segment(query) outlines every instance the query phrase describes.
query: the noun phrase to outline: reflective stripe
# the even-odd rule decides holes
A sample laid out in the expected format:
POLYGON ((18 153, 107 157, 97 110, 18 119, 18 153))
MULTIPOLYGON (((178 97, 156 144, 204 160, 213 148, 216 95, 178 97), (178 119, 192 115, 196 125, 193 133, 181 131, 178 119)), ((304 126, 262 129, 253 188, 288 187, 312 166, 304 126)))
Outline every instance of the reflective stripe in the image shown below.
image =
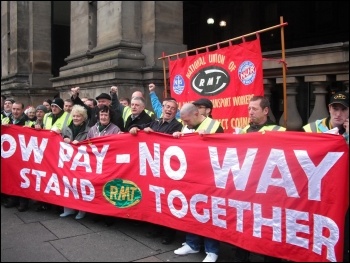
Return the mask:
POLYGON ((72 119, 71 118, 70 114, 66 112, 64 112, 64 114, 58 119, 56 121, 53 125, 52 122, 52 113, 49 113, 45 114, 43 122, 43 125, 44 129, 52 129, 52 127, 56 127, 60 129, 61 130, 69 125, 72 119))
MULTIPOLYGON (((266 125, 268 126, 264 126, 257 132, 268 131, 284 131, 287 129, 283 127, 278 125, 266 125)), ((242 129, 240 133, 242 134, 247 133, 247 131, 250 127, 250 125, 245 126, 243 129, 242 129)))
MULTIPOLYGON (((124 121, 124 126, 125 126, 127 119, 132 113, 131 111, 131 107, 129 106, 128 106, 124 107, 124 108, 122 117, 124 121)), ((154 114, 155 113, 149 110, 145 109, 145 111, 152 119, 152 117, 154 114)))
POLYGON ((154 114, 155 113, 147 109, 145 109, 145 112, 151 117, 153 117, 154 114))
MULTIPOLYGON (((211 134, 216 132, 220 125, 220 122, 210 118, 211 117, 206 117, 206 118, 199 126, 196 130, 197 131, 203 130, 206 132, 204 133, 209 133, 211 134)), ((182 132, 188 133, 186 132, 191 132, 191 129, 188 128, 187 125, 183 127, 182 132)))
POLYGON ((124 126, 125 126, 127 118, 131 115, 131 107, 129 106, 128 106, 124 107, 124 108, 122 117, 124 121, 124 126))

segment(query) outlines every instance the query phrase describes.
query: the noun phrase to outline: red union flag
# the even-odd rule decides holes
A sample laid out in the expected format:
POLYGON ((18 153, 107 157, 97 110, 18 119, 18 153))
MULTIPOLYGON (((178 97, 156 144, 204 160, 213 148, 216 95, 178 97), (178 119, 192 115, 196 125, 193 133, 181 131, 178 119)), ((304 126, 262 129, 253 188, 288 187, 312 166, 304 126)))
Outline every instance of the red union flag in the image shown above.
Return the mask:
POLYGON ((250 98, 255 95, 264 95, 263 84, 262 56, 260 45, 260 39, 253 40, 255 41, 244 42, 240 44, 218 49, 213 51, 177 59, 169 62, 170 86, 171 96, 178 101, 180 106, 185 103, 193 101, 203 97, 209 99, 213 102, 213 118, 221 121, 222 126, 226 132, 233 132, 235 127, 242 128, 248 124, 248 113, 247 109, 250 98))

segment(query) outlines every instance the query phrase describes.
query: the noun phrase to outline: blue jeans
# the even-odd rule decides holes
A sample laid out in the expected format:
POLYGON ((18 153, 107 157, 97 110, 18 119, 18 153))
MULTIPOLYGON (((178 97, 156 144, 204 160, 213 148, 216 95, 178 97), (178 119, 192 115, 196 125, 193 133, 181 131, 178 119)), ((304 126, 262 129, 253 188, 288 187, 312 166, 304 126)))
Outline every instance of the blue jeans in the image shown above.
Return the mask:
POLYGON ((220 242, 217 240, 189 233, 187 233, 186 236, 186 244, 190 246, 193 250, 199 251, 200 249, 201 244, 201 240, 204 239, 204 242, 205 252, 210 253, 216 253, 214 254, 218 255, 219 251, 220 242))

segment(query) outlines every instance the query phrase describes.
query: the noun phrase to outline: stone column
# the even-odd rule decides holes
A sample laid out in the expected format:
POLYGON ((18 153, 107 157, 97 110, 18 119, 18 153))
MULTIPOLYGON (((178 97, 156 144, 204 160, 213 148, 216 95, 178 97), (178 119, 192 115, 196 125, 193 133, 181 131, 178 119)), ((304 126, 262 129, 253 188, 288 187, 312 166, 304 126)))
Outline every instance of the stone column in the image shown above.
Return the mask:
POLYGON ((82 94, 94 97, 102 92, 108 92, 111 85, 118 85, 119 89, 119 95, 124 96, 123 89, 130 89, 132 86, 141 87, 142 79, 141 71, 144 64, 144 55, 140 52, 141 48, 141 1, 98 1, 94 2, 84 1, 71 1, 71 26, 72 34, 70 55, 65 61, 69 64, 60 69, 60 77, 52 79, 53 86, 58 88, 61 93, 66 93, 70 87, 78 84, 81 88, 82 94))
POLYGON ((95 97, 100 93, 109 91, 110 86, 117 85, 119 89, 119 97, 130 97, 134 90, 140 90, 145 93, 146 103, 150 107, 148 99, 148 84, 153 81, 160 90, 156 92, 161 100, 164 84, 163 61, 159 59, 163 52, 167 55, 181 52, 187 49, 183 42, 183 1, 89 1, 71 1, 71 53, 65 60, 68 64, 60 69, 60 76, 52 79, 53 87, 57 88, 63 96, 71 86, 79 85, 82 96, 95 97), (95 31, 90 27, 96 27, 95 31))
POLYGON ((29 68, 28 61, 29 27, 28 29, 29 19, 29 7, 28 2, 24 1, 1 1, 2 22, 1 25, 2 43, 1 47, 2 53, 2 75, 1 84, 2 94, 4 94, 8 97, 16 97, 16 100, 21 100, 24 104, 28 104, 30 101, 25 91, 29 87, 28 82, 29 68))
POLYGON ((29 1, 29 44, 28 50, 29 54, 29 85, 30 87, 29 92, 32 104, 36 105, 41 104, 44 99, 53 97, 56 92, 52 90, 52 85, 49 79, 52 77, 51 58, 51 1, 45 1, 41 2, 37 1, 29 1))
MULTIPOLYGON (((157 59, 163 55, 169 55, 185 51, 187 50, 187 46, 183 44, 183 1, 142 1, 141 9, 142 15, 142 47, 141 52, 146 55, 145 60, 145 64, 143 77, 145 81, 144 86, 147 90, 148 83, 152 82, 156 84, 156 92, 159 98, 162 99, 165 92, 164 74, 164 66, 168 69, 168 60, 157 59)), ((170 96, 169 87, 167 83, 167 96, 170 96)), ((168 78, 168 74, 165 72, 165 77, 168 78)))
MULTIPOLYGON (((271 79, 263 79, 264 85, 264 93, 265 97, 269 99, 269 100, 271 104, 271 88, 275 85, 275 81, 271 79)), ((272 111, 270 107, 268 117, 274 122, 276 122, 276 119, 272 111)))
POLYGON ((320 82, 314 82, 311 84, 314 89, 313 93, 315 94, 315 102, 314 107, 310 116, 308 120, 308 122, 313 122, 319 119, 325 118, 325 117, 329 115, 328 108, 326 104, 326 97, 328 93, 327 88, 328 83, 320 82))
MULTIPOLYGON (((299 80, 294 77, 290 77, 286 79, 287 85, 286 89, 287 103, 287 113, 285 112, 284 111, 279 121, 279 125, 287 128, 287 130, 292 131, 297 131, 301 130, 302 126, 302 119, 298 111, 296 103, 296 99, 297 89, 299 84, 299 80), (285 117, 283 116, 286 116, 286 124, 285 121, 285 117)), ((283 83, 283 79, 282 78, 278 78, 275 83, 283 83)))
POLYGON ((41 103, 44 97, 50 97, 54 94, 49 79, 51 76, 51 2, 47 1, 40 2, 36 1, 3 1, 1 4, 3 17, 1 25, 2 35, 2 67, 2 93, 9 97, 14 97, 19 101, 23 102, 26 106, 31 104, 35 105, 41 103))
POLYGON ((70 56, 65 60, 69 61, 74 58, 86 58, 91 49, 96 45, 96 41, 93 40, 97 37, 90 30, 90 28, 93 28, 93 22, 96 18, 93 11, 94 5, 96 5, 96 1, 91 1, 93 3, 89 3, 90 1, 71 1, 71 20, 70 43, 70 56))

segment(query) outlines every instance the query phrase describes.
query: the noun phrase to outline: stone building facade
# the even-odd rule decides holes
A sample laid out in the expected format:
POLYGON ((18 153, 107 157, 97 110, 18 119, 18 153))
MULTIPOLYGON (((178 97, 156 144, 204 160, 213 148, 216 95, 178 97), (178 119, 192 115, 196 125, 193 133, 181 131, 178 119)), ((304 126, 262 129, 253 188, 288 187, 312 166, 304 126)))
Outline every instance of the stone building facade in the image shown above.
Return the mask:
MULTIPOLYGON (((70 13, 69 23, 70 37, 68 55, 64 58, 65 64, 59 68, 57 76, 53 75, 53 49, 57 52, 64 49, 57 37, 53 40, 53 6, 56 1, 1 1, 2 18, 1 29, 2 43, 1 47, 2 55, 1 94, 21 101, 26 105, 38 105, 46 98, 51 98, 58 94, 63 98, 68 98, 70 88, 80 86, 82 97, 95 97, 102 92, 108 92, 110 86, 115 85, 119 86, 119 96, 130 97, 134 90, 144 90, 146 95, 149 82, 154 82, 158 88, 157 95, 162 98, 165 75, 163 62, 160 58, 162 54, 171 54, 186 51, 187 47, 184 43, 183 30, 183 1, 70 1, 69 10, 62 10, 70 13)), ((342 90, 349 91, 349 66, 348 41, 296 48, 284 50, 287 63, 287 73, 285 77, 287 110, 283 113, 283 97, 281 97, 281 88, 284 81, 281 65, 275 61, 281 58, 281 50, 263 52, 263 57, 272 59, 264 62, 264 82, 265 94, 270 97, 274 110, 271 117, 290 130, 300 130, 305 123, 323 117, 328 114, 326 103, 330 85, 342 90), (307 93, 305 87, 312 87, 312 94, 307 93)), ((150 102, 146 101, 149 109, 150 102)))

